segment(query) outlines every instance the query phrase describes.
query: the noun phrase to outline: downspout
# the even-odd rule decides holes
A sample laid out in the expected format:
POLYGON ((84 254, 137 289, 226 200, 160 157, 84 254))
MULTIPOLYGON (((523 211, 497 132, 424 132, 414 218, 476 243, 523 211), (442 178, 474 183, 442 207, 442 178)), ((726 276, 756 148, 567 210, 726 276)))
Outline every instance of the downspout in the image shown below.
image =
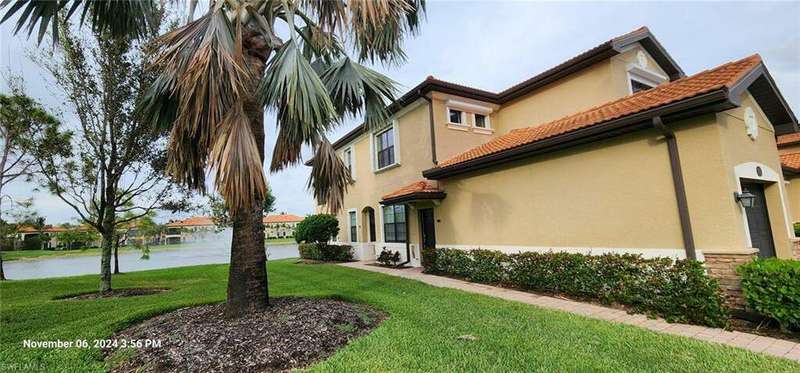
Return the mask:
POLYGON ((681 227, 683 242, 687 258, 696 260, 696 251, 690 219, 685 186, 682 173, 682 168, 676 138, 674 132, 664 124, 660 116, 657 116, 652 119, 654 127, 662 133, 666 140, 668 149, 671 171, 676 198, 681 227))
POLYGON ((418 93, 421 97, 427 101, 429 109, 429 122, 430 132, 431 144, 432 164, 437 165, 438 163, 436 149, 435 127, 434 122, 434 115, 432 99, 422 94, 419 90, 418 93))

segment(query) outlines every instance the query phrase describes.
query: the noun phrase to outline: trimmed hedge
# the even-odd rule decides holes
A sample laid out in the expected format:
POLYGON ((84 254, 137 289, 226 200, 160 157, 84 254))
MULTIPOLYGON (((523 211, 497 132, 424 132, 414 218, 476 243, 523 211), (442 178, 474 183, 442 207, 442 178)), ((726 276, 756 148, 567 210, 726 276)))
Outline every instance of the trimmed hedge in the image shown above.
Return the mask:
POLYGON ((625 305, 634 312, 660 316, 672 322, 684 322, 712 326, 723 326, 727 324, 728 312, 723 303, 724 298, 716 279, 707 276, 701 262, 693 260, 674 260, 670 258, 645 259, 640 255, 624 254, 589 255, 557 252, 530 252, 511 254, 488 250, 424 249, 423 262, 426 272, 456 276, 470 281, 491 284, 504 284, 524 289, 566 295, 579 298, 596 300, 606 304, 615 303, 625 305))
POLYGON ((741 286, 749 305, 756 311, 778 321, 782 329, 792 329, 800 330, 800 261, 771 258, 767 259, 757 259, 752 262, 739 266, 736 271, 742 276, 741 286))
POLYGON ((354 256, 352 248, 350 245, 336 245, 320 243, 303 243, 298 246, 300 257, 304 259, 324 261, 341 262, 352 261, 354 256))

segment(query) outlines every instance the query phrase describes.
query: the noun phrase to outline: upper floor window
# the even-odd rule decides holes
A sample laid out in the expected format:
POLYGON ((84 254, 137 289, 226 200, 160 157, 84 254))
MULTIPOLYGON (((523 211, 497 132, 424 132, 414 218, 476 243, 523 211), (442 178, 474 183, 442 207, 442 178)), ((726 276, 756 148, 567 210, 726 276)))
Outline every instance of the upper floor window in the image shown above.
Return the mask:
POLYGON ((380 133, 376 134, 376 151, 377 169, 381 169, 395 164, 394 127, 389 127, 389 128, 380 133))
POLYGON ((354 178, 353 159, 353 151, 352 147, 347 147, 343 152, 343 161, 346 167, 351 178, 354 178))
POLYGON ((459 124, 464 125, 465 123, 464 116, 464 112, 456 109, 448 108, 448 117, 449 123, 455 124, 459 124))
POLYGON ((655 71, 638 66, 629 66, 628 71, 628 80, 631 94, 651 89, 669 80, 668 78, 655 71))
POLYGON ((486 129, 490 128, 489 117, 484 114, 475 113, 474 116, 474 126, 478 128, 486 129))
POLYGON ((631 89, 631 93, 635 93, 653 88, 654 87, 650 85, 639 81, 634 79, 630 80, 631 89))

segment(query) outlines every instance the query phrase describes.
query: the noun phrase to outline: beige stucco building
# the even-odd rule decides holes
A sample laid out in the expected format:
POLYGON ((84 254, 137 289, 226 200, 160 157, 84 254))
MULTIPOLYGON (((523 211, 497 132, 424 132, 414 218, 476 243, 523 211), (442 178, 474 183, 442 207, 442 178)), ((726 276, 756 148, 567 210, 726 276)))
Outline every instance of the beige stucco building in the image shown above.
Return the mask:
POLYGON ((500 93, 490 92, 454 84, 430 77, 400 98, 389 124, 375 131, 361 125, 333 144, 355 180, 344 197, 338 241, 355 245, 357 258, 372 259, 383 249, 397 251, 411 265, 420 265, 421 247, 480 248, 508 251, 549 250, 589 253, 626 252, 704 260, 715 255, 751 255, 791 257, 795 238, 792 226, 800 211, 800 182, 788 178, 793 171, 780 163, 776 136, 798 132, 797 121, 777 88, 758 54, 687 77, 648 29, 643 28, 608 41, 500 93))
POLYGON ((290 214, 283 213, 279 214, 266 216, 263 220, 265 228, 265 234, 266 238, 283 238, 294 237, 295 231, 297 224, 303 220, 303 217, 290 214))

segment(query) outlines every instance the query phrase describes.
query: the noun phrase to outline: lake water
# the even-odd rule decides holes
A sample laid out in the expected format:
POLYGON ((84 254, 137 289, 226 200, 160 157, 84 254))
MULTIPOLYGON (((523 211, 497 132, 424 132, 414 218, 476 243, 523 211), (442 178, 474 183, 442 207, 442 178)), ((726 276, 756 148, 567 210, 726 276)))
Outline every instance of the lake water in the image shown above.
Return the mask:
MULTIPOLYGON (((225 242, 217 241, 195 243, 186 247, 150 252, 150 259, 142 259, 139 251, 119 253, 120 270, 124 273, 145 270, 207 264, 220 264, 229 262, 230 254, 230 241, 225 242)), ((30 260, 23 260, 7 261, 3 263, 6 277, 11 280, 31 279, 96 274, 100 274, 100 256, 75 256, 73 257, 58 257, 30 260)), ((299 256, 297 244, 286 244, 284 245, 268 245, 267 250, 268 260, 284 259, 299 256)))

